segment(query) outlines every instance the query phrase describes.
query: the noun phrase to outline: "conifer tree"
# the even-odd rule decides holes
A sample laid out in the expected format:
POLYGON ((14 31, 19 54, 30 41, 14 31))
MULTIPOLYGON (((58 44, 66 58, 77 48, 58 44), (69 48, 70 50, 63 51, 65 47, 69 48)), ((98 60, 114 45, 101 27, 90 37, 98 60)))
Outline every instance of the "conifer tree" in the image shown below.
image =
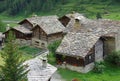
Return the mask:
POLYGON ((22 56, 22 52, 19 51, 19 48, 16 42, 15 43, 15 39, 13 35, 12 36, 12 32, 10 32, 8 37, 7 38, 7 43, 6 43, 4 48, 2 52, 1 53, 1 57, 3 58, 4 64, 4 65, 0 67, 2 72, 0 73, 1 77, 0 75, 1 78, 0 81, 27 81, 27 76, 25 75, 29 72, 26 70, 25 71, 25 66, 23 66, 23 61, 21 57, 22 57, 21 54, 22 56))

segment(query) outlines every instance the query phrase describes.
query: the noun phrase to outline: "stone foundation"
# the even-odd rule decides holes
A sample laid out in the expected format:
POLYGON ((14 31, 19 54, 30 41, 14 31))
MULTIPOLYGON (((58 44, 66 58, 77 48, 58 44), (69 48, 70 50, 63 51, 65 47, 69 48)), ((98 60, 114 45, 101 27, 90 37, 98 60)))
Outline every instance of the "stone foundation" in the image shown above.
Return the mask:
POLYGON ((45 41, 34 38, 32 38, 32 45, 39 48, 47 48, 47 42, 45 41))
POLYGON ((32 41, 30 40, 20 39, 16 39, 16 40, 18 44, 28 46, 32 44, 32 41))
POLYGON ((94 68, 94 63, 91 63, 85 66, 86 67, 82 66, 80 67, 70 65, 68 64, 63 64, 59 66, 62 68, 66 68, 70 70, 75 71, 82 73, 86 73, 90 71, 94 68))

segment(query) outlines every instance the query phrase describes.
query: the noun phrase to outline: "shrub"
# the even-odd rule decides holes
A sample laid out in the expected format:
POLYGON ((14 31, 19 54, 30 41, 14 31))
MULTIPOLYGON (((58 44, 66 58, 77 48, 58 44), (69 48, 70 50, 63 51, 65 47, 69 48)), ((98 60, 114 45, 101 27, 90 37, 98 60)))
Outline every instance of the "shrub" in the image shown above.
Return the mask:
POLYGON ((106 60, 110 63, 120 66, 120 51, 115 51, 113 52, 107 56, 106 60))
POLYGON ((48 47, 49 51, 53 53, 54 55, 56 50, 57 49, 61 42, 62 41, 56 41, 48 45, 48 47))
POLYGON ((102 19, 101 13, 98 12, 96 15, 97 20, 98 19, 102 19))
POLYGON ((103 73, 104 71, 105 65, 104 67, 104 62, 95 62, 94 72, 99 73, 103 73))

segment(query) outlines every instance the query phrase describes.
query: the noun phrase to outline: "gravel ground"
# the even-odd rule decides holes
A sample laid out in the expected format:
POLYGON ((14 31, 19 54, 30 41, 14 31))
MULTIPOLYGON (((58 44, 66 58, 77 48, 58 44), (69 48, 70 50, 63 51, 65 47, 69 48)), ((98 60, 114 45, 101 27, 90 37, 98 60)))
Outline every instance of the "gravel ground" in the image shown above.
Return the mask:
POLYGON ((54 74, 51 79, 51 81, 66 81, 64 80, 63 80, 59 73, 57 72, 55 73, 54 74))

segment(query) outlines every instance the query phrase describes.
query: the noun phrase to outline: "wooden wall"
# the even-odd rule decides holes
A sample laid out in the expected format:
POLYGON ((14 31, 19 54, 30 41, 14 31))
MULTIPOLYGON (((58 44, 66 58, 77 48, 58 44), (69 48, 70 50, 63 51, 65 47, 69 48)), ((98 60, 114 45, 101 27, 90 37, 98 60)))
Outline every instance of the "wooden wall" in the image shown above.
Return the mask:
POLYGON ((47 34, 38 26, 34 28, 33 31, 33 38, 36 38, 42 40, 47 41, 47 34))
POLYGON ((68 17, 64 16, 60 18, 59 17, 59 21, 66 27, 70 20, 68 17))
POLYGON ((68 64, 75 66, 84 66, 84 59, 80 58, 81 57, 77 58, 79 57, 66 56, 61 55, 57 54, 56 56, 57 62, 57 64, 63 64, 61 63, 66 62, 68 64))
POLYGON ((10 29, 9 31, 5 32, 5 38, 7 38, 10 31, 12 32, 16 39, 23 39, 30 40, 32 36, 32 34, 24 34, 14 29, 10 29))

